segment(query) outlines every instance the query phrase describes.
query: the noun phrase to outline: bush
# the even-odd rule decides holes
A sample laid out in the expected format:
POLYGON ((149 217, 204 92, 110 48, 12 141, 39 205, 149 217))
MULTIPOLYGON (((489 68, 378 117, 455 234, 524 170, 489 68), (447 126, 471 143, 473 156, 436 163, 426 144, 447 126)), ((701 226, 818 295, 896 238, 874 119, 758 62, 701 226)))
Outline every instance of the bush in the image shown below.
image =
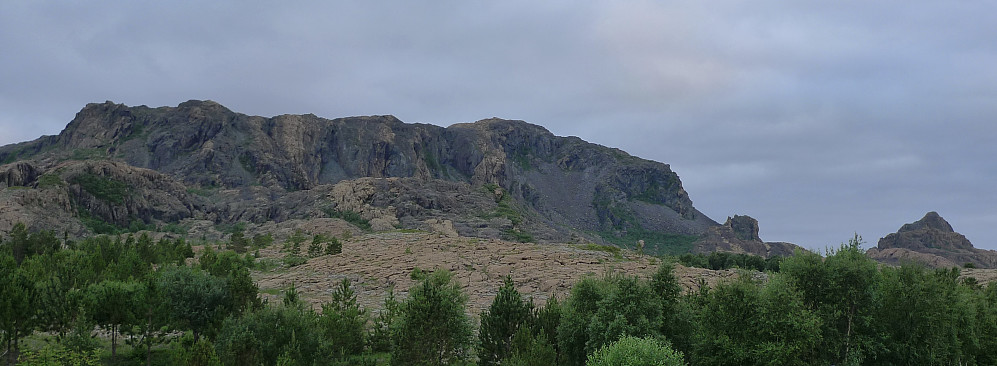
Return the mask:
POLYGON ((330 218, 336 218, 341 219, 365 231, 371 231, 371 226, 370 221, 365 219, 358 213, 354 211, 338 210, 331 208, 326 208, 322 211, 330 218))
POLYGON ((95 350, 87 351, 76 351, 67 348, 57 343, 50 343, 37 350, 26 350, 20 354, 17 365, 26 366, 56 366, 61 365, 84 366, 100 366, 99 351, 95 350))
POLYGON ((177 365, 200 366, 221 366, 222 364, 211 342, 205 339, 201 339, 195 342, 191 337, 185 337, 172 343, 172 352, 173 364, 177 365))
POLYGON ((328 243, 324 254, 330 255, 334 255, 342 253, 342 244, 338 238, 332 237, 328 243))
POLYGON ((294 361, 294 364, 311 365, 318 360, 323 360, 328 357, 321 330, 318 325, 318 317, 312 311, 293 306, 268 306, 256 311, 250 312, 241 317, 231 317, 226 319, 217 338, 217 350, 225 365, 254 365, 258 364, 269 365, 279 364, 280 357, 285 356, 287 361, 294 361))
POLYGON ((676 366, 685 365, 682 354, 673 350, 668 346, 650 338, 638 338, 627 336, 598 350, 588 357, 587 366, 676 366))
POLYGON ((297 266, 303 264, 307 262, 307 258, 292 254, 287 254, 283 259, 283 264, 288 268, 297 266))

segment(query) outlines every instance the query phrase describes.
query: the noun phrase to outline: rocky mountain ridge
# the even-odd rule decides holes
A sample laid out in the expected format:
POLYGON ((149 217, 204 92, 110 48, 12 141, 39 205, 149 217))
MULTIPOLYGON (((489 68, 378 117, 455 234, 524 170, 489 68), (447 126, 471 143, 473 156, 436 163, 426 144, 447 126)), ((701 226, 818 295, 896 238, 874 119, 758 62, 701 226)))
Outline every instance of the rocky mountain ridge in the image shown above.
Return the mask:
POLYGON ((954 231, 951 225, 935 211, 927 213, 923 218, 912 223, 904 224, 896 233, 892 233, 880 239, 876 248, 868 249, 867 254, 871 257, 879 261, 890 264, 896 264, 906 261, 920 262, 935 267, 946 267, 963 266, 969 264, 975 267, 984 268, 997 268, 997 251, 978 249, 963 235, 954 231))
POLYGON ((694 244, 693 253, 708 253, 718 251, 759 255, 764 257, 793 255, 795 249, 800 248, 796 245, 784 242, 763 242, 759 236, 759 225, 757 220, 749 216, 741 215, 735 215, 728 218, 723 225, 710 227, 694 244))
POLYGON ((60 134, 0 148, 0 184, 6 187, 0 195, 0 232, 17 221, 78 236, 95 231, 95 227, 195 227, 249 224, 350 214, 377 228, 431 229, 431 223, 449 222, 460 235, 542 242, 573 242, 592 241, 631 245, 638 240, 647 240, 650 252, 683 252, 692 249, 691 242, 718 224, 695 209, 677 174, 664 164, 634 157, 620 150, 592 144, 575 137, 558 137, 536 124, 495 118, 445 127, 403 123, 391 115, 326 119, 311 115, 283 115, 269 118, 239 114, 211 101, 189 101, 174 107, 130 107, 110 102, 86 105, 60 134))

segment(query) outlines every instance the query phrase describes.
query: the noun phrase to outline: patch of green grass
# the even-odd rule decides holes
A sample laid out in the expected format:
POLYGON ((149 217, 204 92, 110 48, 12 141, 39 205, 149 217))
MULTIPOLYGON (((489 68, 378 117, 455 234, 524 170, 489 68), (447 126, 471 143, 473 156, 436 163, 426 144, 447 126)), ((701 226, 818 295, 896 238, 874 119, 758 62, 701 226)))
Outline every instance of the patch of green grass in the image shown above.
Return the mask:
POLYGON ((248 223, 240 221, 235 223, 229 224, 219 224, 215 226, 217 230, 223 233, 228 234, 232 234, 238 232, 243 232, 246 230, 248 223))
POLYGON ((158 230, 162 232, 172 233, 180 235, 185 235, 189 232, 187 228, 177 223, 168 223, 158 230))
POLYGON ((528 171, 533 169, 531 158, 533 151, 531 147, 524 145, 517 148, 513 153, 511 158, 515 165, 519 167, 522 171, 528 171))
POLYGON ((277 296, 281 295, 284 291, 284 289, 272 288, 260 288, 259 291, 260 293, 265 294, 276 296, 277 296))
POLYGON ((214 187, 196 188, 192 187, 185 189, 187 193, 196 195, 204 197, 209 197, 214 195, 218 187, 214 187))
POLYGON ((435 156, 428 150, 423 150, 423 160, 428 168, 432 171, 441 171, 441 166, 435 156))
POLYGON ((614 258, 618 260, 623 259, 622 254, 621 248, 617 246, 611 245, 603 245, 592 243, 587 243, 589 244, 582 245, 581 249, 585 250, 596 251, 600 251, 612 254, 614 258))
POLYGON ((43 189, 51 187, 60 187, 66 184, 65 183, 58 174, 52 173, 46 173, 39 177, 37 186, 39 189, 43 189))
POLYGON ((642 230, 628 231, 624 236, 618 236, 611 232, 598 232, 597 234, 605 241, 620 247, 635 247, 638 240, 645 240, 644 254, 655 256, 666 255, 678 255, 690 252, 693 248, 693 243, 700 238, 696 236, 642 230))
POLYGON ((526 232, 520 230, 512 229, 507 229, 502 232, 502 239, 510 241, 514 241, 524 243, 531 242, 535 241, 534 237, 530 234, 526 232))
POLYGON ((257 173, 257 171, 254 160, 248 153, 244 153, 239 156, 239 161, 244 170, 255 176, 257 173))
POLYGON ((114 235, 122 233, 124 229, 112 223, 107 222, 100 218, 92 215, 88 212, 79 208, 78 213, 81 223, 88 229, 96 234, 101 234, 114 235))
POLYGON ((70 179, 70 183, 76 184, 80 185, 83 190, 89 193, 98 199, 117 204, 123 203, 125 198, 130 194, 130 189, 128 185, 123 182, 101 176, 91 173, 87 173, 70 179))
POLYGON ((84 149, 74 149, 68 159, 71 160, 77 160, 81 161, 97 159, 106 159, 108 156, 106 151, 102 149, 90 148, 84 149))
POLYGON ((365 231, 371 231, 371 226, 369 220, 364 219, 360 214, 354 211, 342 210, 337 210, 333 208, 322 208, 323 212, 330 218, 334 218, 341 219, 365 231))

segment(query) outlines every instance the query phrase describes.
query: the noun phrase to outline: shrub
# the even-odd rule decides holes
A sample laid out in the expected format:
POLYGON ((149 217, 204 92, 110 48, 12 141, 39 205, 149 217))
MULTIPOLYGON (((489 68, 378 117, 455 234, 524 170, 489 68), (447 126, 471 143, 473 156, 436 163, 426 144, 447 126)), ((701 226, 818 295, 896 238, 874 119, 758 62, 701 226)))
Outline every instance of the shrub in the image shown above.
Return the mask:
POLYGON ((668 346, 650 338, 638 338, 628 336, 601 348, 588 357, 587 366, 676 366, 685 365, 682 354, 673 350, 668 346))

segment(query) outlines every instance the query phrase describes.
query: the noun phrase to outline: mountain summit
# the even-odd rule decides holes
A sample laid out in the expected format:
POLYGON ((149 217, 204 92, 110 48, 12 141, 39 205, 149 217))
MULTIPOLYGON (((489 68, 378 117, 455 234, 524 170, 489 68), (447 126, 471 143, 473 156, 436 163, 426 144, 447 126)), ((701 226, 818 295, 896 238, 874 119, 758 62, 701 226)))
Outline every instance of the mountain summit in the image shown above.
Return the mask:
POLYGON ((88 104, 60 134, 0 148, 0 185, 22 187, 0 197, 0 231, 7 231, 17 221, 76 235, 133 228, 179 227, 209 237, 223 227, 326 217, 352 217, 380 230, 398 228, 432 230, 446 221, 458 235, 514 239, 524 241, 606 242, 630 246, 643 239, 649 252, 687 252, 694 240, 717 223, 695 209, 679 178, 668 165, 632 156, 620 150, 589 143, 575 137, 557 137, 542 127, 521 121, 494 118, 444 127, 405 123, 392 116, 370 116, 327 119, 311 115, 282 115, 269 118, 236 113, 215 102, 191 100, 174 107, 131 107, 111 102, 88 104))
POLYGON ((923 218, 912 223, 904 224, 896 233, 892 233, 880 239, 876 248, 871 249, 867 252, 873 258, 888 263, 898 263, 905 260, 921 262, 937 267, 961 266, 967 263, 983 268, 992 268, 997 267, 997 252, 974 248, 971 242, 963 235, 954 231, 951 225, 937 213, 932 211, 927 213, 923 218))

